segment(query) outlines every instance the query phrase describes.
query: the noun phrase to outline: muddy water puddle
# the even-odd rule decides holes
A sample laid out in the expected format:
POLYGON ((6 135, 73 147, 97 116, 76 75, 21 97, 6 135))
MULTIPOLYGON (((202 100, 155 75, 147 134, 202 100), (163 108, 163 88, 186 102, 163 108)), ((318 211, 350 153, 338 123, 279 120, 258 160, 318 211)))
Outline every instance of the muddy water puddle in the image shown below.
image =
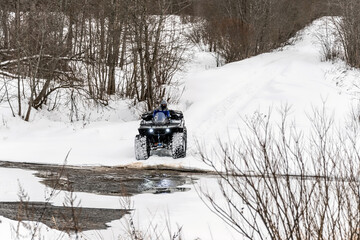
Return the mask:
MULTIPOLYGON (((123 167, 88 167, 51 165, 43 164, 20 163, 0 161, 0 167, 5 168, 14 168, 34 171, 34 175, 39 178, 41 183, 53 189, 74 192, 80 192, 111 196, 131 196, 144 193, 165 194, 189 191, 190 187, 184 187, 184 185, 190 185, 195 182, 201 176, 208 173, 200 171, 195 171, 180 169, 171 169, 164 167, 153 167, 144 169, 140 169, 123 167)), ((124 209, 88 208, 58 206, 54 206, 50 203, 32 202, 0 202, 0 215, 13 220, 20 221, 39 221, 50 227, 63 231, 86 230, 98 230, 107 228, 106 223, 119 219, 131 211, 124 209), (74 223, 74 212, 78 216, 79 222, 74 223), (70 218, 71 223, 67 222, 70 218)))

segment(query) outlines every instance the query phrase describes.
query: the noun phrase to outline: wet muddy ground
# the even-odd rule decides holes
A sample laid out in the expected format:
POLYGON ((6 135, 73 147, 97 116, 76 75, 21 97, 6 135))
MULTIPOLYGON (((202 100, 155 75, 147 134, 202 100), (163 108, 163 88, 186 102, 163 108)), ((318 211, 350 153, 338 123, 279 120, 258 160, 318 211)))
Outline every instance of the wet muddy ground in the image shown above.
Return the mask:
POLYGON ((78 192, 94 193, 100 195, 123 196, 130 196, 142 193, 166 193, 187 191, 187 189, 180 186, 193 183, 199 176, 209 174, 205 171, 170 168, 163 166, 140 168, 95 166, 95 167, 88 166, 84 167, 78 166, 67 166, 42 164, 22 163, 0 161, 0 167, 7 168, 16 168, 26 170, 31 170, 36 171, 35 176, 42 178, 41 182, 47 186, 59 190, 64 190, 78 192))
MULTIPOLYGON (((67 166, 40 164, 8 162, 4 161, 0 161, 0 168, 14 168, 35 171, 34 175, 40 178, 43 184, 53 189, 74 192, 84 192, 102 195, 119 196, 130 196, 143 193, 164 194, 168 193, 189 191, 191 189, 182 186, 194 183, 201 176, 209 174, 208 172, 202 171, 195 171, 183 169, 172 169, 162 166, 142 168, 116 167, 67 166)), ((81 230, 97 230, 106 228, 106 223, 120 218, 125 214, 130 212, 125 209, 111 209, 64 207, 53 206, 49 203, 31 202, 0 202, 0 215, 13 220, 34 221, 39 221, 52 228, 64 231, 72 231, 76 230, 76 226, 81 230), (78 216, 78 223, 74 224, 74 216, 78 216)))
POLYGON ((50 204, 39 202, 0 202, 0 216, 13 220, 18 221, 25 225, 27 221, 41 222, 51 228, 69 233, 74 232, 79 232, 89 230, 99 230, 108 228, 106 223, 118 219, 131 212, 127 210, 117 209, 89 208, 76 208, 61 206, 54 206, 50 204))

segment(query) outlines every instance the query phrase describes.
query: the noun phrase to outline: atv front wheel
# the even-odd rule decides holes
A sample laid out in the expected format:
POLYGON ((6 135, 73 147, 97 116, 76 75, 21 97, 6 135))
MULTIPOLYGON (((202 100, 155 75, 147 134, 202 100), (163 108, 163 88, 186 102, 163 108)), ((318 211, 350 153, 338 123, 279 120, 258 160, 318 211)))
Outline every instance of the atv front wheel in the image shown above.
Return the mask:
POLYGON ((172 156, 174 159, 186 157, 186 135, 185 137, 184 133, 174 133, 172 137, 171 149, 172 151, 172 156))
POLYGON ((186 127, 184 127, 183 134, 184 134, 185 146, 185 153, 186 155, 187 147, 187 131, 186 127))
POLYGON ((145 160, 149 158, 150 154, 150 147, 149 142, 146 136, 136 135, 135 140, 135 156, 136 160, 145 160))

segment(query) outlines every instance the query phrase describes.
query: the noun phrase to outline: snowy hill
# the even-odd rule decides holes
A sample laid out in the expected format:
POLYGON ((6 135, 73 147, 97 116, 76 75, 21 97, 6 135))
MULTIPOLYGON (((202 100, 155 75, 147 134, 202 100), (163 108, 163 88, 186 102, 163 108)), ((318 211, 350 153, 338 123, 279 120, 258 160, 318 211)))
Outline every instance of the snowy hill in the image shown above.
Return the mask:
MULTIPOLYGON (((126 165, 130 164, 135 167, 162 164, 178 167, 188 167, 201 168, 206 167, 196 157, 195 140, 202 142, 209 146, 216 145, 218 137, 236 136, 239 127, 242 123, 242 118, 250 116, 255 112, 266 114, 271 107, 275 112, 285 105, 291 106, 291 116, 299 127, 305 127, 309 125, 306 114, 311 112, 314 107, 322 107, 324 100, 329 111, 333 112, 339 120, 347 114, 351 105, 351 96, 341 88, 337 86, 334 80, 339 74, 339 67, 341 63, 335 64, 321 61, 321 49, 316 36, 322 28, 324 19, 316 21, 299 34, 299 39, 292 45, 287 46, 280 50, 247 59, 215 68, 215 61, 211 53, 201 52, 194 53, 193 61, 188 64, 184 79, 185 91, 178 105, 168 107, 183 110, 189 134, 189 147, 186 159, 174 160, 169 156, 161 156, 155 154, 145 161, 135 161, 133 145, 139 121, 127 108, 125 103, 114 103, 117 118, 112 117, 87 124, 83 122, 72 124, 50 120, 41 112, 36 115, 37 120, 27 123, 15 118, 7 117, 3 113, 0 131, 0 159, 10 161, 51 163, 62 164, 68 151, 71 150, 67 164, 76 165, 126 165)), ((9 110, 4 104, 2 111, 9 110)))

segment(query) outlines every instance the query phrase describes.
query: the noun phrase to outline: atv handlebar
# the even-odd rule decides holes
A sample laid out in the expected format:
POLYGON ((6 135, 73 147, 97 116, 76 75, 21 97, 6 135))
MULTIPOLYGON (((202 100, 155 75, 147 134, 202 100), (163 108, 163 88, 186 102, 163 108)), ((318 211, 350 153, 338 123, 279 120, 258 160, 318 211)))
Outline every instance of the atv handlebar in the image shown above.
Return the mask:
MULTIPOLYGON (((170 119, 173 120, 182 120, 183 118, 183 113, 181 111, 169 110, 170 115, 170 119)), ((143 113, 141 116, 141 118, 145 121, 151 121, 153 118, 153 111, 148 111, 150 112, 143 113)))

